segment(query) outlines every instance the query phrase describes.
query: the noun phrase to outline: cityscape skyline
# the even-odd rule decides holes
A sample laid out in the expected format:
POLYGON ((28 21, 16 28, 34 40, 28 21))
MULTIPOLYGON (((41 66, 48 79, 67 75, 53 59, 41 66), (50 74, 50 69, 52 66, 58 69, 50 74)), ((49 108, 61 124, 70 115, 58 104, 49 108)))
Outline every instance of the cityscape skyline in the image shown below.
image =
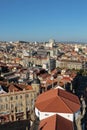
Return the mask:
POLYGON ((86 4, 87 6, 87 1, 85 0, 41 0, 18 0, 1 0, 0 3, 0 28, 1 29, 0 34, 0 41, 4 40, 7 41, 15 41, 19 40, 30 41, 47 41, 52 38, 56 40, 57 41, 72 41, 87 42, 87 36, 86 38, 87 30, 87 16, 86 18, 87 11, 86 4))

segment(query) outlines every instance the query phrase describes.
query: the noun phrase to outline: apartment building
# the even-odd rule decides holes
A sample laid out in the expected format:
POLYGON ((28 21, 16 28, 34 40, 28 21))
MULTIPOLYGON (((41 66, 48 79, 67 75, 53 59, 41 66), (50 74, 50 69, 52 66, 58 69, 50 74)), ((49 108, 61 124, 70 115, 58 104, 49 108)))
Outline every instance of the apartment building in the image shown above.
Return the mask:
POLYGON ((33 90, 26 90, 24 89, 23 91, 13 92, 15 91, 11 92, 2 94, 0 94, 0 123, 2 123, 12 121, 27 119, 29 119, 31 114, 34 110, 34 104, 36 97, 36 92, 33 90))
POLYGON ((72 68, 76 69, 82 69, 82 62, 78 61, 74 61, 64 60, 60 60, 56 62, 56 66, 62 68, 74 69, 72 68))

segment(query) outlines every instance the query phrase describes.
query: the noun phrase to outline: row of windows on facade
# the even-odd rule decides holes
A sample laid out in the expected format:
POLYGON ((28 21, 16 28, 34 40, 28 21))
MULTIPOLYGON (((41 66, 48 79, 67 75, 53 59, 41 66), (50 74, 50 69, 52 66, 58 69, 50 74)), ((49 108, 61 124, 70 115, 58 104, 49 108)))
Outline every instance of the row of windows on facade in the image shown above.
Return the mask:
MULTIPOLYGON (((17 103, 9 105, 11 104, 7 103, 9 104, 0 104, 0 111, 7 111, 11 109, 12 110, 17 110, 15 109, 20 110, 21 109, 22 111, 24 107, 25 107, 23 103, 24 102, 19 102, 17 103)), ((33 99, 29 102, 27 99, 26 104, 26 109, 29 109, 34 107, 34 100, 33 99)))
MULTIPOLYGON (((10 112, 9 110, 2 112, 0 112, 0 114, 12 113, 15 112, 15 113, 18 112, 16 113, 20 112, 24 112, 24 109, 20 107, 20 108, 15 107, 15 110, 13 109, 12 108, 10 112)), ((29 111, 34 109, 33 105, 30 107, 26 107, 26 111, 29 111)), ((3 108, 3 107, 2 106, 2 108, 3 108)))
MULTIPOLYGON (((12 96, 11 95, 10 100, 21 99, 23 98, 23 95, 14 95, 16 96, 12 96)), ((5 102, 9 101, 9 97, 7 96, 5 97, 0 97, 0 102, 7 101, 5 102)), ((25 98, 32 98, 33 96, 33 98, 37 96, 34 94, 27 94, 26 93, 25 98)))
POLYGON ((61 66, 65 66, 76 67, 82 67, 82 65, 78 64, 73 64, 69 63, 71 64, 67 63, 69 64, 65 63, 61 63, 61 66))

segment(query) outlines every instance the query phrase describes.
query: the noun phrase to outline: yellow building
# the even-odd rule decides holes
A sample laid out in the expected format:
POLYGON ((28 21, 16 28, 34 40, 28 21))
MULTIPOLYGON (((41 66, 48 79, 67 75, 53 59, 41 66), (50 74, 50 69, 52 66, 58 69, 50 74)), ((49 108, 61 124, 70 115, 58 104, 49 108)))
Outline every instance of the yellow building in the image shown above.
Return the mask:
POLYGON ((13 121, 25 119, 29 119, 31 114, 34 110, 34 102, 36 98, 36 94, 37 95, 35 91, 33 90, 22 90, 24 91, 12 92, 7 93, 3 94, 0 94, 0 120, 1 124, 3 120, 3 122, 12 121, 13 121))

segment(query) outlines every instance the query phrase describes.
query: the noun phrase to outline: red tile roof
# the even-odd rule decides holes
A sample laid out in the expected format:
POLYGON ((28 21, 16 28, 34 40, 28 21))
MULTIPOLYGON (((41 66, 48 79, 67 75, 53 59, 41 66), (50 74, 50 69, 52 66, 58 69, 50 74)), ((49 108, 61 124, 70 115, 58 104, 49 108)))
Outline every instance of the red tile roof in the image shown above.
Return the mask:
POLYGON ((22 59, 17 57, 13 59, 15 60, 13 61, 20 61, 22 59))
POLYGON ((17 91, 18 91, 20 90, 16 87, 14 87, 16 86, 12 84, 8 86, 10 92, 17 91))
POLYGON ((73 113, 79 110, 80 108, 80 103, 78 97, 64 90, 57 88, 59 89, 52 89, 44 93, 43 93, 37 97, 37 99, 35 105, 36 108, 43 112, 49 112, 64 113, 73 113))
POLYGON ((58 115, 54 115, 52 116, 42 120, 40 123, 39 128, 39 130, 73 130, 74 128, 73 127, 73 123, 70 121, 58 115))
POLYGON ((32 86, 29 85, 24 88, 27 90, 33 90, 32 86))

